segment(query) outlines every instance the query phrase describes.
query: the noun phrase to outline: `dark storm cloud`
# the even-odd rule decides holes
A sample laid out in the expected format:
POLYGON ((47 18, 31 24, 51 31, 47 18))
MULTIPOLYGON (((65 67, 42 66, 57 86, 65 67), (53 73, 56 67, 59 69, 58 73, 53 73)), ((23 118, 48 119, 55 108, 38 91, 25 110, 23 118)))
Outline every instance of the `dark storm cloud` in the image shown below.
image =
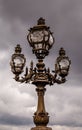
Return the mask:
MULTIPOLYGON (((82 56, 81 58, 82 52, 82 0, 28 0, 0 0, 0 56, 1 64, 2 62, 1 69, 1 80, 1 84, 2 98, 3 96, 5 101, 7 98, 7 100, 9 104, 6 104, 7 107, 10 103, 10 114, 5 114, 9 109, 7 110, 5 106, 0 101, 0 111, 5 110, 0 116, 0 123, 2 124, 19 125, 25 125, 30 124, 32 123, 30 119, 31 118, 26 118, 26 113, 22 113, 20 116, 11 114, 16 111, 19 113, 18 107, 17 105, 21 104, 22 112, 25 111, 24 105, 33 97, 29 97, 28 96, 27 92, 28 93, 33 96, 33 91, 28 90, 24 86, 19 87, 19 89, 14 90, 15 88, 14 87, 18 88, 17 84, 13 83, 14 81, 9 82, 11 81, 9 79, 13 77, 10 73, 10 72, 5 71, 10 69, 9 68, 10 54, 11 56, 13 52, 14 54, 14 48, 16 44, 21 44, 24 55, 26 52, 27 58, 27 64, 29 63, 29 59, 33 58, 33 56, 30 47, 26 46, 27 44, 26 38, 27 32, 28 29, 36 24, 39 17, 44 17, 46 20, 46 24, 50 26, 52 31, 54 32, 55 40, 55 44, 50 52, 50 56, 46 58, 46 64, 47 68, 48 66, 52 68, 52 61, 53 63, 53 69, 54 67, 54 62, 58 54, 58 51, 61 46, 64 46, 65 49, 72 62, 71 68, 71 72, 69 74, 69 80, 65 85, 61 85, 64 87, 62 91, 61 86, 57 91, 56 89, 58 88, 53 88, 53 90, 48 92, 47 100, 49 97, 49 103, 46 99, 46 103, 51 105, 47 106, 49 111, 54 115, 54 113, 57 115, 55 120, 53 116, 52 118, 53 118, 50 123, 63 126, 63 125, 68 126, 76 126, 74 127, 81 126, 82 128, 82 103, 81 99, 82 95, 81 83, 82 77, 82 56), (20 96, 24 93, 25 93, 24 97, 20 96), (3 86, 4 90, 2 91, 2 85, 3 86), (14 92, 15 93, 16 93, 14 97, 13 99, 14 92), (15 110, 14 111, 14 106, 16 106, 15 110), (25 100, 25 104, 22 104, 25 100), (19 94, 20 90, 22 93, 19 94), (78 88, 79 86, 79 90, 78 92, 78 88), (25 97, 29 98, 23 98, 25 97), (5 78, 5 83, 4 81, 5 78), (6 82, 6 87, 5 85, 6 82), (66 88, 68 87, 69 89, 66 88), (12 111, 13 108, 13 112, 12 111)), ((27 117, 30 116, 29 109, 27 108, 26 112, 28 111, 27 117)), ((32 107, 31 112, 35 109, 33 108, 32 107)), ((34 99, 32 103, 33 105, 34 101, 34 99)), ((33 61, 36 58, 34 57, 33 61)))
POLYGON ((27 20, 25 21, 29 21, 31 19, 33 22, 33 18, 34 19, 41 16, 41 15, 47 17, 45 16, 49 16, 53 11, 54 14, 54 10, 52 9, 51 8, 51 7, 55 9, 56 8, 58 8, 54 5, 56 5, 55 3, 57 3, 57 0, 55 2, 54 4, 54 1, 55 0, 52 0, 52 2, 48 0, 49 1, 43 0, 42 1, 38 0, 33 1, 31 0, 22 0, 24 1, 20 0, 13 0, 15 1, 11 0, 6 0, 8 1, 2 0, 1 2, 2 8, 3 17, 4 15, 7 19, 7 17, 10 19, 15 18, 19 18, 24 21, 27 20))
MULTIPOLYGON (((60 0, 62 1, 56 0, 51 0, 53 1, 47 0, 34 0, 36 1, 28 0, 6 0, 8 1, 2 0, 1 3, 2 6, 1 11, 2 17, 6 18, 7 20, 12 21, 15 19, 19 19, 28 25, 30 22, 32 27, 35 24, 37 19, 42 16, 45 18, 46 18, 47 24, 51 26, 51 30, 55 33, 54 34, 56 41, 56 45, 55 43, 54 48, 56 47, 58 48, 62 46, 64 46, 67 51, 68 51, 72 61, 73 71, 73 72, 75 71, 77 73, 82 73, 82 69, 81 68, 82 64, 82 60, 81 56, 82 52, 81 50, 82 46, 82 28, 81 30, 82 22, 82 1, 80 0, 60 0)), ((53 50, 51 54, 54 55, 54 51, 53 50)))
POLYGON ((4 124, 15 125, 15 126, 18 125, 27 125, 32 123, 31 119, 29 118, 21 117, 15 116, 17 115, 5 114, 5 113, 2 115, 0 115, 0 124, 4 124))

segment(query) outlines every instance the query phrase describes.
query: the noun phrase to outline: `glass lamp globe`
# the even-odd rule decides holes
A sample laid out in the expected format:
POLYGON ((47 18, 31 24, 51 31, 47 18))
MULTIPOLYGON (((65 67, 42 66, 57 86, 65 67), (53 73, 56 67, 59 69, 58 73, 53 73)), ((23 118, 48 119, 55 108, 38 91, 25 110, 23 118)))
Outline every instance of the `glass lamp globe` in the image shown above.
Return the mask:
POLYGON ((61 68, 61 69, 66 68, 68 68, 69 64, 69 62, 67 58, 63 58, 59 63, 59 64, 61 68))
POLYGON ((61 61, 59 63, 60 75, 61 76, 67 76, 68 74, 68 72, 70 64, 69 60, 66 58, 65 58, 61 59, 61 61))

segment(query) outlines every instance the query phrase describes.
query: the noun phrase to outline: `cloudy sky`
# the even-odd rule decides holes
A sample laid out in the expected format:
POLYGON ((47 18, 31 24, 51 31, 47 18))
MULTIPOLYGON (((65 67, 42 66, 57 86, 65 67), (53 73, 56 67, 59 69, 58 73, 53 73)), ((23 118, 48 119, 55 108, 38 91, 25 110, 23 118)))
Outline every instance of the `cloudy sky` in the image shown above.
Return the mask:
POLYGON ((22 84, 15 82, 13 78, 15 76, 11 72, 9 63, 11 58, 12 53, 14 53, 14 48, 16 44, 20 44, 23 52, 27 59, 27 67, 30 63, 30 58, 36 62, 36 57, 32 53, 31 49, 26 39, 28 33, 28 29, 36 24, 38 19, 42 17, 46 19, 46 24, 51 27, 51 31, 54 32, 55 42, 54 46, 50 51, 50 56, 46 57, 45 62, 46 66, 51 68, 53 71, 55 61, 59 51, 60 47, 64 47, 66 51, 72 62, 70 72, 66 83, 61 85, 54 84, 53 86, 47 86, 47 90, 45 95, 45 99, 46 109, 49 113, 50 117, 50 121, 49 126, 56 130, 82 130, 82 82, 81 84, 82 78, 82 23, 82 0, 0 0, 0 130, 22 130, 29 129, 34 126, 32 119, 33 113, 35 112, 37 104, 37 95, 35 91, 35 87, 30 84, 22 84))

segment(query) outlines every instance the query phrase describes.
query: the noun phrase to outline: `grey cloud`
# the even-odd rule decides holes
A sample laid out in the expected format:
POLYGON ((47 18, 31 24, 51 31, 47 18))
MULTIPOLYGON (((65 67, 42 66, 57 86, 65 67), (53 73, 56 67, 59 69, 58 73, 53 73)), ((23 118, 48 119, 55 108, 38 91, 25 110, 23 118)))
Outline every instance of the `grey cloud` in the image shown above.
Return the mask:
POLYGON ((53 3, 55 7, 54 1, 52 1, 52 3, 49 1, 47 1, 47 7, 46 5, 46 1, 35 0, 35 2, 34 2, 31 0, 26 1, 28 0, 22 0, 24 1, 20 0, 15 1, 11 0, 12 1, 8 0, 7 3, 5 0, 1 0, 3 1, 1 3, 3 7, 2 10, 3 14, 7 19, 7 17, 12 19, 13 18, 19 18, 25 21, 25 20, 28 21, 33 18, 36 17, 37 17, 44 14, 44 16, 48 15, 48 12, 50 12, 50 9, 53 5, 53 3))
MULTIPOLYGON (((46 0, 44 1, 39 1, 35 0, 35 2, 31 1, 25 1, 27 0, 22 1, 20 0, 15 1, 9 0, 7 1, 3 0, 2 3, 2 13, 3 17, 8 17, 9 20, 14 18, 15 19, 19 19, 24 22, 28 24, 30 23, 28 22, 32 23, 31 26, 34 24, 36 24, 36 21, 33 20, 37 20, 40 16, 46 17, 47 20, 48 18, 48 23, 49 23, 51 27, 54 32, 54 36, 56 37, 56 45, 54 45, 58 47, 62 45, 67 49, 65 50, 69 50, 70 55, 75 65, 76 65, 76 59, 79 63, 80 60, 81 62, 81 51, 82 45, 81 43, 82 39, 81 34, 82 32, 81 27, 81 23, 82 19, 81 14, 82 10, 81 9, 82 2, 79 0, 80 1, 72 0, 73 1, 68 0, 64 0, 58 1, 57 0, 50 2, 52 1, 47 1, 47 7, 46 4, 46 0), (77 53, 78 53, 78 55, 74 54, 77 53), (79 44, 80 48, 78 46, 79 44), (79 57, 79 61, 78 60, 79 57)), ((80 63, 77 64, 80 66, 80 63)), ((76 69, 76 67, 80 68, 77 66, 75 66, 76 69)))
POLYGON ((31 119, 30 118, 20 117, 22 116, 19 117, 15 115, 7 114, 3 114, 5 115, 0 115, 0 124, 4 124, 15 125, 15 126, 18 125, 27 125, 32 123, 31 119))
POLYGON ((69 126, 78 127, 76 126, 81 126, 82 128, 82 122, 81 124, 82 119, 81 114, 82 116, 82 109, 81 111, 82 105, 81 97, 82 90, 81 86, 82 86, 81 82, 82 78, 82 56, 81 58, 82 52, 82 28, 81 30, 82 22, 82 1, 80 0, 45 0, 34 0, 36 1, 28 0, 10 0, 4 1, 6 0, 1 0, 0 3, 0 54, 0 58, 2 65, 0 63, 0 84, 1 84, 0 88, 0 92, 2 92, 2 87, 4 93, 0 93, 0 97, 2 96, 2 102, 3 100, 6 102, 6 106, 1 104, 3 103, 1 102, 0 103, 0 111, 4 110, 2 115, 0 117, 0 122, 5 125, 5 124, 14 125, 19 125, 34 124, 31 122, 32 116, 30 115, 31 111, 33 113, 34 109, 33 106, 36 105, 37 101, 37 97, 35 97, 36 94, 34 90, 34 86, 30 87, 30 85, 22 85, 17 83, 11 78, 15 77, 11 74, 9 66, 10 58, 12 54, 13 52, 14 54, 14 48, 17 44, 21 44, 22 50, 25 55, 27 59, 27 66, 29 66, 30 59, 33 59, 35 63, 35 57, 32 53, 31 49, 28 44, 26 38, 27 33, 30 26, 34 26, 37 22, 37 19, 42 16, 46 19, 46 24, 50 26, 52 32, 53 30, 56 41, 53 47, 50 51, 50 55, 45 59, 46 66, 54 69, 54 63, 56 58, 58 54, 58 51, 61 46, 64 46, 65 49, 72 62, 71 69, 68 80, 66 83, 60 86, 55 85, 50 88, 48 86, 45 99, 47 109, 50 114, 50 124, 54 125, 54 124, 62 126, 64 125, 69 126), (18 106, 21 106, 21 110, 22 110, 21 114, 14 115, 12 114, 16 112, 15 111, 19 112, 18 110, 18 106), (6 107, 7 109, 10 103, 10 110, 6 109, 6 107), (25 97, 21 95, 26 94, 25 97), (28 96, 28 92, 30 96, 29 98, 28 96), (13 97, 15 93, 15 98, 13 98, 13 97), (5 83, 4 81, 5 78, 5 83), (30 100, 31 102, 28 101, 30 100), (15 108, 13 107, 16 106, 15 108), (29 111, 30 108, 30 113, 29 111))
POLYGON ((47 105, 47 109, 50 114, 50 124, 51 124, 55 125, 54 124, 58 125, 67 126, 78 127, 82 127, 82 120, 81 122, 82 118, 81 120, 82 116, 81 117, 82 113, 82 109, 81 111, 82 103, 81 97, 82 90, 79 88, 75 88, 75 90, 72 86, 71 88, 69 87, 64 86, 64 88, 62 84, 62 86, 51 86, 56 88, 50 88, 52 89, 48 88, 47 90, 48 92, 46 94, 46 103, 51 105, 47 105), (50 100, 47 100, 48 99, 50 100))

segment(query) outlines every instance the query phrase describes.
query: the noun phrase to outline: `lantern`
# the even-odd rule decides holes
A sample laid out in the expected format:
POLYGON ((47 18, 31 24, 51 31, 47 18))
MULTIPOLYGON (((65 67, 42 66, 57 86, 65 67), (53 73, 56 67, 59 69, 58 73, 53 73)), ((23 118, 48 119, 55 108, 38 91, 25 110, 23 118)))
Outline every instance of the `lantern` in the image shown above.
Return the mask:
POLYGON ((65 55, 65 51, 62 47, 59 52, 59 56, 56 61, 55 68, 57 74, 58 72, 59 76, 60 76, 64 78, 64 77, 68 75, 68 73, 71 62, 67 56, 65 55))
POLYGON ((37 25, 32 28, 30 28, 29 33, 27 37, 27 39, 30 45, 33 49, 33 53, 35 54, 38 59, 42 59, 46 56, 48 55, 49 51, 49 50, 52 46, 54 43, 54 39, 52 33, 49 28, 49 26, 48 28, 45 24, 45 20, 42 18, 41 17, 38 21, 37 25))
POLYGON ((21 74, 23 71, 23 69, 25 65, 26 60, 23 54, 21 54, 21 49, 20 45, 17 45, 15 49, 15 52, 12 56, 10 63, 12 72, 17 75, 21 74))

